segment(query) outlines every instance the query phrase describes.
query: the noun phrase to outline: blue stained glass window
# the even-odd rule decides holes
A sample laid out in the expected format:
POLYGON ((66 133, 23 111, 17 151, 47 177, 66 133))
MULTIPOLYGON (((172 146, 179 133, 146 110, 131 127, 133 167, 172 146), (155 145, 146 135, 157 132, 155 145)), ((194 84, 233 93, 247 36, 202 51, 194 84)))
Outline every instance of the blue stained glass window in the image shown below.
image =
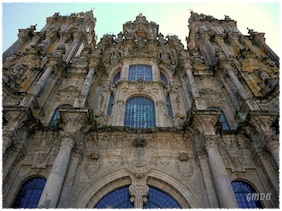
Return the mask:
POLYGON ((60 118, 60 116, 59 109, 62 108, 73 108, 72 105, 67 104, 63 104, 65 105, 62 105, 56 108, 53 114, 49 123, 49 126, 56 127, 60 118))
POLYGON ((155 109, 154 102, 150 99, 146 97, 138 96, 130 98, 126 103, 124 125, 133 128, 147 128, 154 127, 155 125, 155 109))
POLYGON ((125 187, 119 188, 113 191, 106 195, 98 202, 94 208, 102 208, 100 209, 107 208, 120 208, 118 209, 127 208, 134 208, 133 204, 130 203, 129 187, 127 186, 125 187))
POLYGON ((153 187, 150 187, 149 191, 148 200, 144 207, 146 209, 163 208, 181 208, 179 204, 168 194, 160 190, 153 187))
POLYGON ((120 72, 118 72, 114 77, 112 81, 112 85, 115 85, 120 79, 120 72))
POLYGON ((145 81, 153 81, 152 70, 151 66, 147 65, 131 65, 130 64, 129 69, 128 81, 135 81, 141 79, 145 81))
POLYGON ((167 98, 167 105, 169 117, 171 117, 172 119, 173 115, 172 107, 171 103, 170 96, 168 93, 167 98))
POLYGON ((55 111, 52 116, 50 121, 49 125, 54 127, 57 126, 57 123, 60 118, 59 108, 56 108, 55 111))
POLYGON ((259 200, 254 200, 257 198, 255 197, 251 197, 253 193, 254 195, 256 192, 254 188, 248 184, 242 181, 233 181, 232 184, 233 190, 236 197, 239 208, 263 208, 262 205, 259 200))
POLYGON ((166 85, 168 85, 168 80, 166 76, 165 77, 165 73, 164 75, 161 71, 160 73, 161 79, 165 84, 166 85))
POLYGON ((32 178, 23 183, 19 190, 15 199, 13 203, 12 208, 36 208, 38 203, 44 187, 46 182, 46 180, 45 178, 35 177, 37 178, 32 178))
POLYGON ((219 121, 220 122, 222 126, 222 130, 227 131, 231 129, 228 122, 226 117, 223 111, 220 110, 222 109, 215 107, 209 107, 208 110, 221 111, 221 113, 219 121))
POLYGON ((110 115, 112 114, 112 110, 114 101, 114 95, 111 93, 108 106, 107 115, 111 116, 110 115))

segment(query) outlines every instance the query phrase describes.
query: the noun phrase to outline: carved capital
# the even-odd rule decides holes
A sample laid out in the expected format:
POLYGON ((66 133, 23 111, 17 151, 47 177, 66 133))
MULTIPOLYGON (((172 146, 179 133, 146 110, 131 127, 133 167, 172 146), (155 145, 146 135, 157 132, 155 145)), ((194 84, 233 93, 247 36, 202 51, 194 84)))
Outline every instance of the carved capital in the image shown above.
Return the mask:
POLYGON ((67 109, 63 108, 59 110, 64 124, 64 131, 73 132, 79 131, 87 119, 88 115, 88 111, 84 109, 79 110, 77 109, 67 109))
POLYGON ((61 56, 48 56, 48 62, 47 66, 52 66, 50 67, 58 66, 62 66, 63 61, 61 56))
POLYGON ((193 123, 191 124, 194 124, 195 128, 201 128, 202 131, 200 131, 206 135, 213 135, 217 133, 218 127, 219 118, 221 113, 220 111, 206 110, 199 110, 201 111, 194 112, 192 113, 193 117, 193 123))
POLYGON ((4 110, 3 113, 5 117, 8 122, 8 124, 4 127, 4 131, 12 131, 18 129, 19 125, 24 121, 27 119, 28 115, 26 110, 4 110))
POLYGON ((204 145, 207 150, 211 148, 218 148, 219 143, 219 139, 220 139, 219 135, 205 135, 204 138, 204 145))
POLYGON ((75 134, 67 131, 60 131, 61 145, 62 146, 70 146, 72 148, 74 145, 76 137, 75 134))
POLYGON ((279 143, 278 139, 279 140, 277 136, 275 135, 273 136, 266 136, 265 139, 265 145, 267 149, 267 150, 272 151, 278 149, 279 149, 279 143))
POLYGON ((251 115, 250 119, 250 123, 255 126, 256 130, 260 132, 262 132, 267 136, 271 136, 275 134, 275 132, 272 127, 278 115, 272 114, 255 113, 251 115))

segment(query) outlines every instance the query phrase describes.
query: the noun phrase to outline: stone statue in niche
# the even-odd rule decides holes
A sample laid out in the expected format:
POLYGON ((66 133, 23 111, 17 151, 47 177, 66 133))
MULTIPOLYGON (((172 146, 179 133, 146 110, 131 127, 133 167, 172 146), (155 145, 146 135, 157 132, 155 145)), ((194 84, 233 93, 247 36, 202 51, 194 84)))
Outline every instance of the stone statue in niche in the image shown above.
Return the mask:
POLYGON ((117 37, 114 41, 117 43, 119 43, 123 41, 123 36, 124 36, 122 32, 120 32, 117 36, 117 37))
POLYGON ((107 125, 108 118, 109 117, 102 112, 98 112, 100 113, 95 113, 94 115, 94 119, 97 125, 99 126, 103 126, 107 125))
POLYGON ((158 41, 163 44, 167 43, 167 40, 165 39, 163 34, 161 33, 159 33, 158 37, 158 41))
POLYGON ((173 118, 173 126, 179 128, 183 127, 184 125, 185 119, 184 115, 180 114, 181 113, 176 113, 173 118))

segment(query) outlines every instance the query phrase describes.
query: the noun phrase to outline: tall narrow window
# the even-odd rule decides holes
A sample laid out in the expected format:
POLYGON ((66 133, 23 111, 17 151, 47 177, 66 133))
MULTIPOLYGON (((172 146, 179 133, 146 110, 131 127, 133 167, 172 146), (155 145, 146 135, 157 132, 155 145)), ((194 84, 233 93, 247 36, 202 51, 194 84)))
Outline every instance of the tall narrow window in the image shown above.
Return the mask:
POLYGON ((208 110, 221 111, 221 113, 219 121, 221 123, 222 129, 222 130, 226 131, 231 129, 228 122, 226 117, 224 113, 220 108, 214 107, 209 107, 208 110))
POLYGON ((234 181, 233 183, 232 181, 232 186, 234 193, 236 197, 239 208, 263 208, 261 202, 259 201, 259 197, 255 197, 255 194, 256 192, 254 188, 248 184, 242 181, 234 181))
POLYGON ((108 106, 107 114, 109 117, 112 113, 112 111, 114 100, 114 95, 111 93, 108 106))
POLYGON ((171 101, 170 96, 171 95, 167 94, 167 100, 166 98, 167 102, 167 105, 169 117, 173 118, 171 117, 173 117, 173 113, 171 101))
POLYGON ((161 80, 166 84, 164 85, 168 85, 168 80, 164 73, 160 72, 160 74, 161 80))
POLYGON ((155 109, 154 102, 150 99, 146 97, 138 96, 137 97, 133 97, 131 98, 126 102, 125 113, 124 125, 133 128, 147 128, 154 127, 155 125, 155 109))
POLYGON ((112 85, 115 85, 120 79, 120 72, 118 72, 114 77, 112 81, 112 85))
POLYGON ((45 178, 35 177, 36 178, 32 178, 23 183, 19 190, 15 199, 13 203, 12 208, 36 208, 43 190, 46 182, 46 180, 45 178))
POLYGON ((151 66, 147 65, 130 65, 129 67, 129 71, 128 80, 131 81, 135 81, 141 79, 145 81, 153 81, 152 70, 151 66))

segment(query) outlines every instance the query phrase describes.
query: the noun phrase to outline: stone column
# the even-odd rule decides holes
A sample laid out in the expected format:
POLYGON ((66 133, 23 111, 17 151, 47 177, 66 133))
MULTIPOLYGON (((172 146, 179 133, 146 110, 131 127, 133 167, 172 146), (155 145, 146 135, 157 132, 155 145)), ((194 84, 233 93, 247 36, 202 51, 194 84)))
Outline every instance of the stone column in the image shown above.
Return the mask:
POLYGON ((82 89, 80 95, 76 100, 74 104, 74 107, 83 107, 86 101, 88 95, 90 91, 92 83, 93 83, 93 77, 95 72, 95 68, 93 67, 89 67, 89 71, 86 78, 82 89))
POLYGON ((206 108, 205 102, 201 99, 201 97, 197 88, 196 82, 192 72, 191 67, 186 67, 186 74, 188 78, 190 87, 191 88, 191 92, 196 105, 196 108, 199 110, 205 110, 206 108))
POLYGON ((80 42, 79 34, 74 34, 75 39, 73 41, 71 45, 67 51, 67 52, 64 57, 65 62, 68 63, 70 63, 68 62, 72 59, 76 52, 79 46, 80 42))
POLYGON ((147 197, 149 193, 149 187, 146 183, 146 181, 147 177, 141 178, 137 178, 133 177, 132 179, 132 183, 129 187, 130 197, 131 195, 130 201, 134 203, 134 208, 138 208, 141 209, 143 208, 143 204, 147 202, 147 197))
POLYGON ((221 208, 238 208, 238 206, 236 198, 227 172, 220 154, 218 148, 218 142, 219 136, 217 135, 209 135, 204 137, 206 150, 208 154, 209 162, 215 186, 216 191, 221 208))
POLYGON ((4 107, 3 113, 8 122, 8 123, 3 129, 3 137, 2 151, 2 155, 4 155, 6 151, 13 143, 14 131, 17 130, 21 123, 27 118, 27 114, 25 110, 11 110, 7 111, 4 107))
POLYGON ((60 195, 61 191, 66 175, 70 159, 71 152, 77 137, 73 135, 78 133, 87 117, 87 110, 81 110, 61 109, 60 114, 64 123, 65 123, 64 130, 60 135, 61 137, 61 144, 60 149, 53 164, 52 168, 41 196, 37 208, 56 208, 60 195))
POLYGON ((275 136, 267 137, 265 138, 266 144, 267 145, 265 145, 267 149, 271 154, 278 167, 279 167, 279 144, 278 137, 274 135, 275 136))
POLYGON ((61 146, 53 165, 50 173, 47 180, 45 187, 43 191, 39 202, 38 205, 39 208, 56 208, 58 202, 62 187, 70 160, 70 155, 75 141, 73 136, 70 134, 63 132, 61 135, 61 146))
POLYGON ((36 96, 39 95, 39 94, 43 87, 50 75, 53 69, 53 67, 52 66, 48 66, 40 78, 37 82, 35 87, 33 91, 32 90, 32 95, 36 96))
POLYGON ((227 72, 229 76, 233 82, 235 86, 238 91, 238 92, 243 100, 245 100, 245 101, 251 110, 260 110, 260 109, 256 102, 248 96, 246 89, 243 86, 237 77, 234 72, 233 72, 231 67, 228 67, 227 70, 227 72))

